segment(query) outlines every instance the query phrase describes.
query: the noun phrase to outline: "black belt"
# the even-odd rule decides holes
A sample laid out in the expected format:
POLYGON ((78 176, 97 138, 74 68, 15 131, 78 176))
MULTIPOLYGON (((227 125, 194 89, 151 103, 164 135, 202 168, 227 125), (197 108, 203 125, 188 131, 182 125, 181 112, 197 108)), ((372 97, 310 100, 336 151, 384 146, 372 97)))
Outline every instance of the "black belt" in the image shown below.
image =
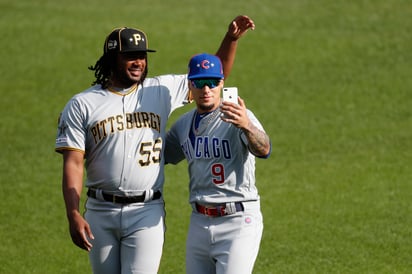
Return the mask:
POLYGON ((221 205, 209 207, 210 206, 204 206, 197 203, 195 204, 197 212, 205 215, 214 217, 230 215, 235 213, 237 212, 244 211, 244 207, 242 203, 243 202, 235 202, 234 204, 234 208, 230 208, 226 205, 221 205))
MULTIPOLYGON (((141 203, 145 201, 146 195, 146 190, 142 195, 132 196, 122 196, 109 194, 102 191, 102 196, 105 201, 122 204, 139 203, 141 203)), ((97 195, 97 191, 95 189, 91 189, 89 188, 87 192, 88 197, 98 199, 97 195)), ((157 191, 153 193, 153 196, 151 200, 156 200, 160 198, 161 196, 161 191, 157 191)))

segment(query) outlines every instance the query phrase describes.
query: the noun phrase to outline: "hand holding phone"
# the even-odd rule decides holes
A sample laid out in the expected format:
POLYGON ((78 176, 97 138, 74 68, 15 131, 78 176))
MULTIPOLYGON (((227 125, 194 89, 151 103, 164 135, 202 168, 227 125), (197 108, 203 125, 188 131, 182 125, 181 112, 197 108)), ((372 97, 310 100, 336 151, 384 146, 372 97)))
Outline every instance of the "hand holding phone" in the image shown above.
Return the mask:
POLYGON ((224 87, 223 90, 223 101, 226 101, 231 102, 237 104, 238 104, 238 91, 237 87, 224 87))

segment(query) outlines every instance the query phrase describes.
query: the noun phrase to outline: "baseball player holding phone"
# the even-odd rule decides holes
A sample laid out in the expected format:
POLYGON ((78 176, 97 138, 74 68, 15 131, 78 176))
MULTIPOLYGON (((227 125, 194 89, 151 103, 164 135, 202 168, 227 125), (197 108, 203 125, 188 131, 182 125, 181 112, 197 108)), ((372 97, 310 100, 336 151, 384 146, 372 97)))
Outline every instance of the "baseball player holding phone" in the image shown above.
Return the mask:
MULTIPOLYGON (((163 154, 167 120, 172 111, 181 106, 188 97, 187 75, 164 75, 152 78, 146 78, 148 70, 146 53, 155 51, 148 48, 148 42, 145 33, 137 29, 124 27, 113 30, 105 39, 103 56, 90 68, 95 74, 96 79, 90 88, 74 96, 66 105, 60 116, 55 147, 56 151, 63 154, 63 178, 62 183, 63 193, 72 241, 79 247, 88 251, 93 272, 100 274, 140 273, 151 274, 157 273, 161 257, 165 231, 164 220, 165 215, 162 194, 164 179, 164 163, 163 154), (83 186, 83 171, 85 165, 87 175, 85 183, 88 197, 84 217, 80 212, 79 202, 83 186)), ((225 75, 229 74, 233 63, 238 39, 249 29, 254 27, 253 21, 246 16, 238 16, 232 21, 217 53, 225 62, 225 75)))
POLYGON ((221 100, 220 96, 224 83, 221 63, 218 57, 208 54, 199 54, 190 59, 188 78, 196 108, 181 116, 172 126, 166 137, 165 159, 167 163, 176 164, 185 158, 188 163, 189 179, 189 201, 193 209, 191 216, 186 246, 186 270, 188 274, 251 274, 258 252, 263 229, 263 223, 258 192, 255 183, 255 157, 268 158, 271 150, 270 140, 260 123, 251 111, 247 109, 243 100, 234 93, 229 92, 223 97, 229 99, 236 97, 234 102, 221 100))

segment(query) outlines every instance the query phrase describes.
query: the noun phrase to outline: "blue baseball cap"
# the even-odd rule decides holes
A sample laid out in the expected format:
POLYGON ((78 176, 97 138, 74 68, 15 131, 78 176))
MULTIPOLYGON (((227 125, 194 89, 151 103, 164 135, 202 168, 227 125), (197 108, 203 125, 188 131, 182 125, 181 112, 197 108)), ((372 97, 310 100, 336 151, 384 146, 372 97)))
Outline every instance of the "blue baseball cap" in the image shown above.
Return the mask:
POLYGON ((203 54, 194 55, 190 60, 188 67, 188 79, 190 80, 194 79, 211 78, 224 79, 222 64, 220 60, 217 56, 205 53, 201 53, 203 54))

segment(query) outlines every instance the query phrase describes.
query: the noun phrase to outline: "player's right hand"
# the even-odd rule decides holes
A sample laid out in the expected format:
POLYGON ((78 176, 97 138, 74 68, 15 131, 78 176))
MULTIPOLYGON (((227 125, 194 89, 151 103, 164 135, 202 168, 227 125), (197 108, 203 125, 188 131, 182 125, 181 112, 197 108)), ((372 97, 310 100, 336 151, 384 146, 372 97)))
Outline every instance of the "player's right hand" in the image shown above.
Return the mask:
POLYGON ((240 15, 235 18, 232 21, 229 25, 228 32, 228 33, 232 38, 236 40, 238 39, 246 33, 249 29, 253 30, 255 29, 255 25, 253 20, 249 17, 245 15, 240 15))
POLYGON ((92 247, 92 245, 89 239, 93 240, 94 238, 89 225, 85 219, 78 213, 75 214, 69 218, 69 225, 70 233, 73 243, 77 245, 79 247, 85 250, 90 251, 92 247))

